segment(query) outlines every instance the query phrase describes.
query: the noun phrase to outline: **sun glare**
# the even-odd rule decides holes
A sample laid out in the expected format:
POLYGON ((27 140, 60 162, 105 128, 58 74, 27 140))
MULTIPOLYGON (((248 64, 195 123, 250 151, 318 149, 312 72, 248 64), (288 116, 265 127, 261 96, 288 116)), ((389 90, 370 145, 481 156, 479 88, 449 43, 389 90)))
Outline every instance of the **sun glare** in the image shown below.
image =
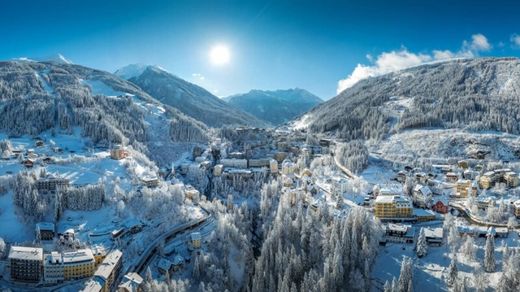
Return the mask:
POLYGON ((216 45, 211 49, 210 54, 210 59, 212 64, 217 65, 223 65, 229 63, 231 56, 231 55, 230 51, 228 47, 224 45, 216 45))

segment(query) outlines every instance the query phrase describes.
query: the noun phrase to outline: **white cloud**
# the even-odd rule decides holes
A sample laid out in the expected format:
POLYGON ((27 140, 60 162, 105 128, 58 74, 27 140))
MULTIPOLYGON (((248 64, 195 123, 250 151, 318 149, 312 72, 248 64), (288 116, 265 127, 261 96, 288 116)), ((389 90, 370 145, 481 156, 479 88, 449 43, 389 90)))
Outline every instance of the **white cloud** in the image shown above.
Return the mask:
POLYGON ((471 36, 473 37, 472 38, 471 42, 465 41, 463 43, 463 50, 467 50, 475 52, 483 51, 487 51, 491 50, 492 47, 487 38, 482 34, 475 34, 471 36))
POLYGON ((520 35, 514 34, 512 34, 510 39, 511 43, 512 43, 513 47, 520 48, 520 35))
POLYGON ((367 58, 372 65, 368 65, 358 64, 350 75, 346 78, 339 81, 337 91, 339 93, 355 84, 361 80, 369 77, 373 77, 415 66, 429 62, 447 60, 457 58, 470 58, 476 56, 481 51, 488 51, 492 47, 485 36, 481 34, 474 34, 471 42, 464 41, 462 47, 459 51, 455 52, 448 50, 434 50, 430 53, 413 53, 404 48, 397 51, 384 52, 374 58, 373 56, 368 54, 367 58))
POLYGON ((205 80, 205 76, 199 73, 192 73, 192 77, 197 80, 199 81, 203 81, 205 80))

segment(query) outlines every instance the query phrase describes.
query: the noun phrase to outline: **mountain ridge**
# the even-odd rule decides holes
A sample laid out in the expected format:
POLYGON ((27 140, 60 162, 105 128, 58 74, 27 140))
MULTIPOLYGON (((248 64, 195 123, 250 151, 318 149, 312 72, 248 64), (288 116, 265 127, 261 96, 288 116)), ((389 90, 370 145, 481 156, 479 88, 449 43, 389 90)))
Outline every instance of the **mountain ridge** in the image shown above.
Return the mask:
POLYGON ((304 89, 298 88, 292 89, 266 90, 253 89, 246 93, 229 96, 223 99, 229 103, 263 120, 275 125, 279 125, 291 120, 307 111, 323 101, 318 97, 304 89))

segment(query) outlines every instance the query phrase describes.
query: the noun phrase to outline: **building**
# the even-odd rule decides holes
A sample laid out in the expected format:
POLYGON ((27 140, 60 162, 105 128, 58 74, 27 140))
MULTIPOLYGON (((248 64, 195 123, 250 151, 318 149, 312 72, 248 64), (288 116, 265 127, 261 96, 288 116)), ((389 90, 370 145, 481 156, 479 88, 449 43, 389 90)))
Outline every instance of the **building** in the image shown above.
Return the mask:
POLYGON ((248 161, 245 159, 221 159, 220 162, 224 167, 239 168, 247 168, 248 166, 248 161))
POLYGON ((457 196, 461 197, 465 197, 464 198, 468 196, 469 192, 472 192, 471 184, 472 185, 470 180, 461 179, 457 181, 456 186, 456 192, 457 196))
POLYGON ((132 272, 130 272, 124 276, 121 282, 118 287, 117 291, 120 292, 139 292, 143 291, 143 284, 144 280, 143 279, 139 274, 132 272))
POLYGON ((506 182, 508 187, 514 188, 518 186, 520 182, 518 174, 514 172, 508 172, 504 174, 504 179, 506 182))
POLYGON ((513 203, 514 209, 514 213, 517 218, 520 218, 520 200, 518 200, 513 203))
POLYGON ((129 156, 129 153, 124 146, 120 145, 115 145, 110 151, 110 157, 115 160, 120 160, 125 158, 129 156))
POLYGON ((456 181, 460 178, 459 177, 456 173, 452 172, 447 172, 445 178, 446 176, 446 181, 449 182, 453 183, 458 182, 456 181))
POLYGON ((463 169, 467 169, 469 166, 469 164, 467 160, 461 160, 457 162, 458 167, 463 169))
POLYGON ((485 173, 479 178, 479 185, 481 189, 488 189, 492 187, 496 181, 496 175, 494 171, 490 171, 485 173))
POLYGON ((399 182, 403 183, 407 180, 406 179, 407 176, 405 171, 399 171, 396 176, 396 180, 399 182))
POLYGON ((392 242, 403 243, 413 243, 415 238, 415 234, 414 230, 411 225, 395 224, 390 223, 387 225, 383 225, 383 229, 385 233, 385 237, 386 241, 392 242))
POLYGON ((162 258, 158 261, 157 265, 158 271, 163 274, 169 273, 172 271, 173 263, 169 260, 165 258, 162 258))
POLYGON ((154 188, 158 186, 159 184, 159 180, 157 176, 151 175, 146 175, 141 178, 141 182, 146 186, 150 188, 154 188))
POLYGON ((192 186, 187 186, 185 190, 185 197, 191 200, 193 200, 198 201, 200 198, 200 192, 192 186))
POLYGON ((433 193, 432 193, 431 189, 427 186, 426 186, 418 184, 414 187, 413 192, 413 200, 414 204, 418 206, 423 208, 428 207, 430 206, 433 193))
POLYGON ((443 228, 441 227, 435 228, 423 227, 420 229, 424 230, 425 235, 427 243, 430 245, 439 246, 441 246, 443 241, 443 228))
POLYGON ((32 168, 34 165, 34 161, 31 159, 26 159, 22 161, 22 164, 27 168, 32 168))
POLYGON ((437 218, 434 212, 430 210, 422 209, 414 209, 414 211, 413 213, 418 222, 422 222, 433 221, 433 220, 438 219, 437 218))
POLYGON ((216 164, 213 170, 213 175, 216 176, 221 176, 223 172, 224 168, 225 167, 221 164, 217 164, 217 166, 216 164))
POLYGON ((286 175, 289 175, 294 173, 296 168, 296 164, 291 161, 287 159, 283 161, 282 166, 282 173, 286 175))
POLYGON ((114 280, 118 278, 122 265, 122 252, 118 248, 107 255, 103 262, 99 266, 93 277, 103 281, 102 287, 102 291, 107 292, 112 290, 114 284, 114 280))
POLYGON ((89 249, 80 249, 80 250, 69 252, 64 252, 62 255, 63 263, 64 279, 66 280, 79 279, 89 277, 94 274, 95 264, 95 259, 91 250, 89 249))
POLYGON ((270 172, 273 173, 278 173, 279 169, 278 168, 278 164, 277 160, 273 159, 271 159, 269 163, 270 172))
POLYGON ((412 217, 413 213, 412 212, 413 210, 411 202, 407 199, 399 195, 387 196, 379 195, 375 200, 374 206, 375 216, 381 219, 393 219, 408 218, 412 217))
POLYGON ((91 247, 91 250, 95 260, 95 264, 98 265, 106 258, 106 251, 104 247, 100 245, 96 245, 91 247))
POLYGON ((51 240, 54 238, 55 232, 55 227, 53 223, 47 222, 40 222, 36 224, 36 238, 39 240, 51 240))
POLYGON ((172 263, 173 265, 173 271, 177 271, 181 269, 183 267, 184 263, 184 258, 180 255, 177 254, 174 258, 172 263))
POLYGON ((8 258, 10 269, 10 274, 11 280, 15 281, 26 282, 39 282, 41 278, 42 269, 43 265, 43 248, 28 247, 16 246, 12 246, 9 253, 8 258))
POLYGON ((443 201, 439 200, 434 204, 433 203, 432 210, 434 210, 434 211, 442 214, 446 214, 449 211, 448 204, 445 204, 443 201))
POLYGON ((198 232, 194 232, 190 235, 192 247, 195 248, 200 248, 201 246, 201 234, 198 232))
POLYGON ((37 190, 38 188, 38 192, 45 194, 46 193, 54 193, 57 189, 61 187, 65 187, 69 186, 69 180, 65 178, 58 177, 51 174, 49 174, 37 180, 36 185, 37 190))
POLYGON ((270 159, 262 158, 264 159, 249 159, 248 162, 248 166, 249 168, 258 167, 269 167, 270 165, 270 159))
POLYGON ((45 259, 43 263, 44 279, 45 283, 54 284, 63 282, 65 280, 64 275, 64 268, 62 254, 58 252, 54 251, 50 254, 46 254, 45 259))

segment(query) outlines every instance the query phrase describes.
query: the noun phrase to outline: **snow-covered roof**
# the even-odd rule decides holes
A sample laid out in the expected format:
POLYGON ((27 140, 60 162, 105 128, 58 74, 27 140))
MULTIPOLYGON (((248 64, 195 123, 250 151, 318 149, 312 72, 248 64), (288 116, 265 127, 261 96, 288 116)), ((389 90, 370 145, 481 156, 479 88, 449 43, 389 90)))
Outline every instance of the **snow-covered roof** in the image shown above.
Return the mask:
POLYGON ((443 238, 443 228, 441 227, 433 228, 427 227, 423 227, 423 228, 426 238, 443 238))
POLYGON ((64 252, 62 256, 64 265, 65 264, 71 264, 83 262, 94 261, 94 258, 91 250, 89 249, 80 249, 80 250, 69 252, 64 252))
POLYGON ((158 261, 157 266, 158 268, 167 271, 165 270, 170 270, 170 269, 173 264, 172 262, 165 258, 162 258, 158 261))
POLYGON ((37 260, 42 261, 43 259, 43 250, 42 248, 30 247, 16 246, 12 246, 10 250, 8 258, 10 259, 27 260, 37 260))
POLYGON ((376 197, 375 203, 409 203, 410 201, 406 198, 399 195, 389 196, 380 196, 382 195, 376 197))
POLYGON ((116 249, 107 255, 105 259, 103 261, 99 266, 95 273, 95 276, 100 277, 105 280, 109 278, 110 275, 120 260, 122 256, 122 252, 120 250, 116 249))
POLYGON ((50 231, 54 232, 55 228, 53 223, 49 222, 39 222, 37 223, 36 224, 36 229, 40 231, 44 230, 49 231, 50 231))

